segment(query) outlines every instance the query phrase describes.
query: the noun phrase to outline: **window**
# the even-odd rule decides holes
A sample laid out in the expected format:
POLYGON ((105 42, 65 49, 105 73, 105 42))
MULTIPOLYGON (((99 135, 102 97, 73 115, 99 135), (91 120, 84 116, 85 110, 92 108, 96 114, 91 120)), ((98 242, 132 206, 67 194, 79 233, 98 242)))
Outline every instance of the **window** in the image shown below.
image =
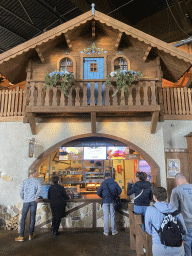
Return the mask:
POLYGON ((97 72, 97 63, 90 63, 90 72, 97 72))
POLYGON ((71 59, 67 58, 63 58, 60 63, 60 70, 64 71, 68 71, 73 73, 73 63, 71 59))
POLYGON ((116 59, 115 58, 114 65, 114 71, 119 69, 122 70, 127 70, 128 69, 127 62, 124 58, 120 57, 116 59))

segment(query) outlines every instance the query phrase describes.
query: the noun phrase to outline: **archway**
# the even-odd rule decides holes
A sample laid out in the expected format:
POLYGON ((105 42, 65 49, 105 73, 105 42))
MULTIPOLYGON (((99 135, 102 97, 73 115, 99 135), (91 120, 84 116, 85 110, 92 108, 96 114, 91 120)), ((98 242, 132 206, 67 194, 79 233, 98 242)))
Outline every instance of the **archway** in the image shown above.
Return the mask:
POLYGON ((151 168, 152 175, 156 178, 155 179, 154 181, 155 185, 160 186, 161 183, 160 178, 160 168, 156 162, 151 158, 151 156, 146 153, 146 152, 136 145, 126 140, 119 137, 107 134, 96 134, 90 133, 88 134, 84 134, 71 137, 61 141, 57 143, 42 153, 33 163, 30 167, 30 169, 34 169, 39 167, 45 158, 49 156, 52 153, 58 148, 62 146, 73 146, 77 143, 78 143, 82 140, 87 138, 91 139, 96 138, 107 139, 110 141, 116 142, 129 147, 138 152, 142 157, 144 159, 147 161, 151 168))

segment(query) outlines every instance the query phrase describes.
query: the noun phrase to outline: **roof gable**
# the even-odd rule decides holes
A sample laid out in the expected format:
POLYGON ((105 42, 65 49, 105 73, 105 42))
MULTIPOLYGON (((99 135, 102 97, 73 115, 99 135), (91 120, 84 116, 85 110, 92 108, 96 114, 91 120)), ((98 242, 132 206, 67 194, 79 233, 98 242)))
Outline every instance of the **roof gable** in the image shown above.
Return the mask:
MULTIPOLYGON (((20 61, 18 65, 26 65, 27 58, 29 57, 29 52, 32 52, 36 47, 46 43, 54 39, 62 34, 66 33, 70 30, 72 30, 76 27, 78 27, 83 24, 90 20, 94 19, 101 23, 103 23, 126 34, 143 42, 153 48, 158 49, 156 51, 161 58, 165 65, 172 74, 171 77, 169 73, 169 78, 173 81, 177 81, 182 75, 185 72, 189 69, 192 63, 192 55, 189 54, 175 47, 136 29, 117 20, 95 10, 95 14, 94 17, 91 10, 67 22, 62 24, 57 27, 50 30, 30 40, 15 47, 8 51, 1 54, 0 57, 0 72, 5 76, 12 82, 14 82, 10 74, 12 62, 15 58, 20 61), (175 72, 172 66, 172 62, 177 67, 175 72), (167 60, 171 58, 171 62, 167 60), (179 66, 181 67, 179 72, 179 66), (9 66, 9 70, 7 69, 9 66), (179 64, 182 63, 182 65, 179 64)), ((166 71, 163 76, 166 78, 166 71)))

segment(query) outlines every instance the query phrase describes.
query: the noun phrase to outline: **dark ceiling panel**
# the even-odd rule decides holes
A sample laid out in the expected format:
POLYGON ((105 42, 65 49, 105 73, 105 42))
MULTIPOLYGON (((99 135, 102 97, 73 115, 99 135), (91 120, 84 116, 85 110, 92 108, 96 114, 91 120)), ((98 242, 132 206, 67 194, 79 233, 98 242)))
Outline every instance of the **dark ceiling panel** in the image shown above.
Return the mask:
MULTIPOLYGON (((178 16, 176 12, 174 13, 174 4, 176 0, 128 0, 130 1, 124 0, 115 1, 109 0, 94 0, 96 1, 88 0, 9 0, 0 0, 0 52, 7 50, 42 33, 76 17, 83 13, 94 2, 97 10, 141 30, 158 38, 168 42, 187 38, 187 34, 182 32, 177 23, 178 16), (162 11, 166 9, 170 16, 172 15, 168 7, 169 6, 173 11, 173 15, 175 15, 176 20, 174 26, 167 21, 167 27, 161 25, 161 20, 166 17, 161 17, 162 11), (157 22, 150 23, 150 17, 154 16, 157 17, 157 22), (172 30, 174 33, 167 32, 164 30, 172 30), (141 25, 143 21, 143 26, 141 25)), ((182 6, 186 6, 189 10, 191 5, 189 0, 186 4, 186 0, 179 0, 178 3, 182 2, 182 6)), ((190 34, 192 29, 192 25, 188 30, 190 34)), ((190 11, 188 19, 192 19, 190 11)), ((183 18, 180 13, 180 21, 183 18)))

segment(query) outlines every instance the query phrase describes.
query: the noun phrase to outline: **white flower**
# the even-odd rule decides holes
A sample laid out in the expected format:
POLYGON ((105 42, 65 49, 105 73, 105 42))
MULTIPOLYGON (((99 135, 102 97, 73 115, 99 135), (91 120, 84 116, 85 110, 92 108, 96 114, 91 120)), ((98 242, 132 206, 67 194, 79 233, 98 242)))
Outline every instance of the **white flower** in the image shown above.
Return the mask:
POLYGON ((117 72, 116 71, 112 71, 110 74, 110 77, 113 77, 117 75, 117 72))

